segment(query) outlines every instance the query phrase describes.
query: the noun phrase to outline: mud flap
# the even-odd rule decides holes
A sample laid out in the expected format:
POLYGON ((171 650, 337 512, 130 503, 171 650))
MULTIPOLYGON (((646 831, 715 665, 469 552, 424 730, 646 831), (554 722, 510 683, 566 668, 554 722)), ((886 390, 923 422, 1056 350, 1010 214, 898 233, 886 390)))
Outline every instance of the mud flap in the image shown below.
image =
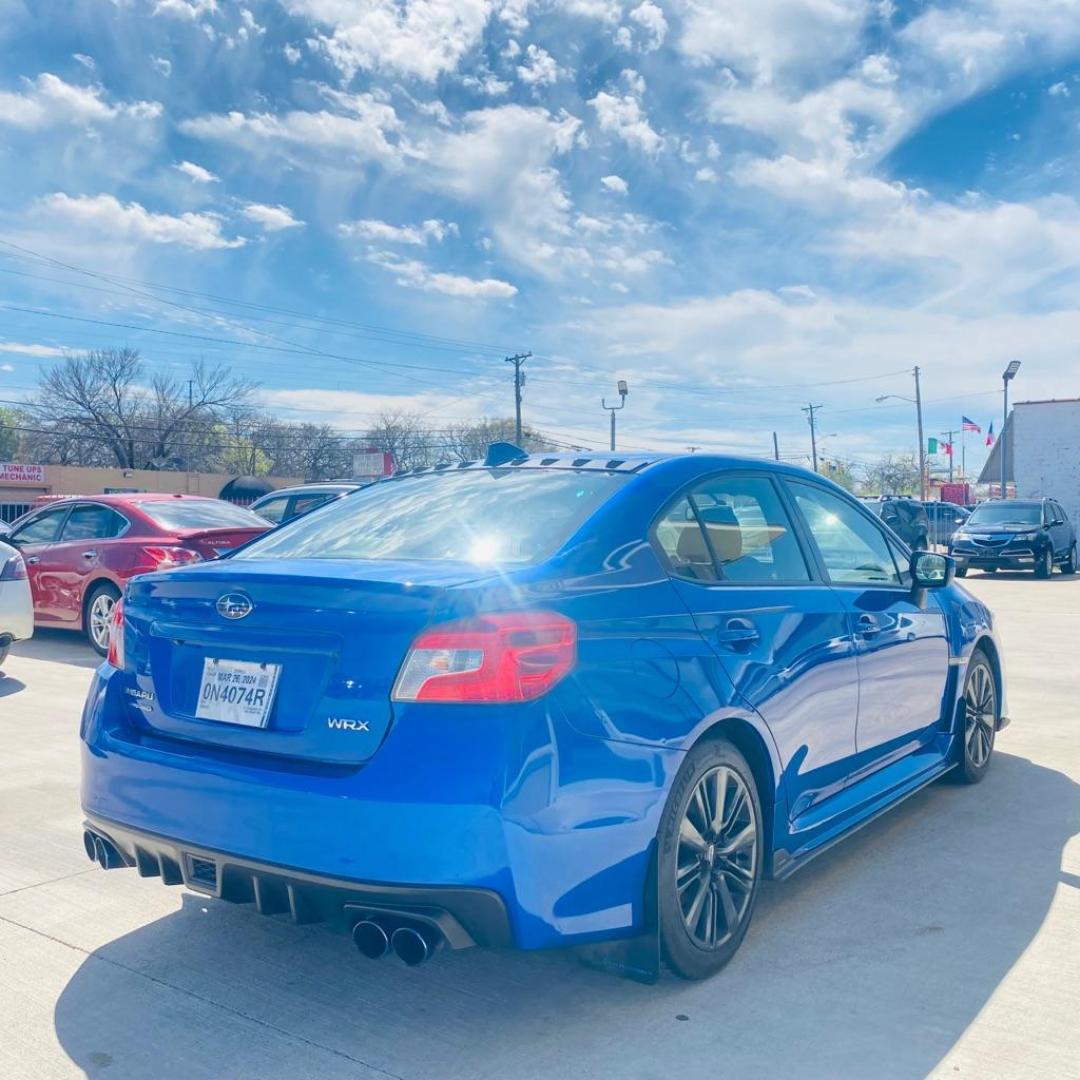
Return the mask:
POLYGON ((580 946, 575 950, 579 960, 586 967, 607 972, 643 984, 652 985, 659 982, 661 974, 661 952, 659 934, 658 911, 659 904, 657 874, 657 856, 654 844, 645 891, 645 931, 635 937, 580 946))

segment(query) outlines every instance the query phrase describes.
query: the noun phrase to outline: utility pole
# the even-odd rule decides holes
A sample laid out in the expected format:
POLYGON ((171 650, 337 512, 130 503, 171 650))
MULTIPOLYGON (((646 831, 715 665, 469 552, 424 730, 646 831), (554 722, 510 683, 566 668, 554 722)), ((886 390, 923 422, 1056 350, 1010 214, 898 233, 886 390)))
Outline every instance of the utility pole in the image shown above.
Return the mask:
POLYGON ((823 405, 812 403, 802 409, 808 416, 811 437, 813 470, 816 474, 818 471, 818 460, 816 436, 815 412, 823 407, 823 405))
POLYGON ((941 433, 947 437, 948 455, 949 460, 948 465, 948 482, 952 485, 954 478, 954 467, 955 449, 954 440, 955 430, 951 430, 941 433))
POLYGON ((188 379, 188 399, 189 411, 193 409, 193 379, 188 379))
POLYGON ((608 406, 606 402, 606 398, 602 398, 602 408, 610 412, 610 449, 613 453, 616 448, 616 418, 615 413, 625 407, 628 390, 628 386, 626 380, 617 380, 617 390, 621 399, 619 405, 608 406))
POLYGON ((773 431, 772 436, 773 440, 774 460, 779 461, 780 459, 777 431, 773 431))
POLYGON ((1007 498, 1007 476, 1006 443, 1007 437, 1006 426, 1009 414, 1008 397, 1009 384, 1017 373, 1021 365, 1020 361, 1014 360, 1009 363, 1002 376, 1003 382, 1003 419, 1001 432, 999 436, 998 443, 1001 462, 1001 486, 1000 497, 1003 499, 1007 498))
POLYGON ((926 453, 926 445, 924 437, 920 378, 920 366, 915 366, 913 370, 915 385, 915 400, 917 412, 917 416, 919 447, 919 453, 918 457, 920 473, 920 499, 925 502, 927 498, 926 453))
POLYGON ((520 446, 522 442, 522 389, 525 381, 525 377, 522 371, 522 367, 527 359, 531 357, 531 351, 504 358, 506 362, 514 365, 515 429, 515 444, 520 446))

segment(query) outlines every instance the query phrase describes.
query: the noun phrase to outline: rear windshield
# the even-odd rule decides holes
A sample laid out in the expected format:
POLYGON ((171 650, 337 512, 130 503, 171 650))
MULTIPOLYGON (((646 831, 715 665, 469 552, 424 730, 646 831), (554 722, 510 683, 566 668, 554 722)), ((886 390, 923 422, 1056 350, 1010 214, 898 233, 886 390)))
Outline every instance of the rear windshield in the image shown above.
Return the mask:
POLYGON ((976 508, 967 520, 967 524, 974 525, 999 524, 1026 524, 1037 525, 1042 523, 1042 507, 1038 504, 1019 505, 1007 502, 1002 503, 984 504, 976 508))
POLYGON ((627 482, 629 476, 603 472, 541 471, 534 469, 482 469, 460 473, 428 474, 378 484, 329 504, 283 526, 237 553, 235 558, 307 558, 444 561, 462 561, 483 564, 528 564, 542 560, 557 550, 600 505, 627 482))
POLYGON ((191 530, 241 528, 267 528, 267 521, 249 510, 224 501, 209 499, 180 499, 165 501, 142 501, 138 503, 139 509, 161 527, 170 530, 191 530))

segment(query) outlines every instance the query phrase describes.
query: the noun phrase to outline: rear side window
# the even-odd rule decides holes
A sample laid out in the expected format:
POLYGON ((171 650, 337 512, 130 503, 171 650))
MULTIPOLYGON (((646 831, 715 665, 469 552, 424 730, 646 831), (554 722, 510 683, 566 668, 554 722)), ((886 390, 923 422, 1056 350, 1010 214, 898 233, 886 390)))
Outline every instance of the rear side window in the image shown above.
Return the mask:
POLYGON ((565 470, 513 469, 478 469, 458 472, 415 476, 380 483, 323 507, 317 514, 297 518, 236 553, 238 559, 283 558, 449 561, 462 561, 483 564, 530 564, 553 554, 600 506, 632 478, 624 474, 565 470))
POLYGON ((294 497, 290 516, 298 516, 316 508, 337 497, 336 493, 312 493, 314 494, 298 495, 294 497))
POLYGON ((60 537, 60 542, 115 538, 122 532, 128 524, 125 518, 107 506, 97 504, 75 506, 63 527, 60 537))
POLYGON ((673 506, 658 523, 654 533, 674 573, 697 580, 720 580, 735 583, 807 582, 811 577, 776 488, 767 477, 721 476, 705 481, 673 506))
POLYGON ((285 515, 288 497, 282 496, 259 503, 252 511, 261 517, 275 524, 280 523, 285 515))
POLYGON ((190 530, 240 528, 266 528, 266 520, 247 509, 224 501, 209 499, 183 499, 139 502, 139 509, 158 525, 167 530, 190 530))

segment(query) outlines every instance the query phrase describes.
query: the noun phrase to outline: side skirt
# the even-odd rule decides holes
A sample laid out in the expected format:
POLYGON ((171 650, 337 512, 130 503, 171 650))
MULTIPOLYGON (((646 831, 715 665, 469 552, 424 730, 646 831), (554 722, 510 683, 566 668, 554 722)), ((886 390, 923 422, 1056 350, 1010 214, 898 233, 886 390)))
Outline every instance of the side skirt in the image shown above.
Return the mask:
POLYGON ((784 880, 806 865, 816 857, 829 850, 836 844, 845 840, 862 828, 893 809, 907 799, 956 767, 957 762, 950 760, 953 754, 949 753, 941 759, 940 765, 920 775, 908 788, 893 796, 889 801, 873 810, 832 838, 796 857, 784 849, 776 850, 773 859, 773 879, 784 880))

